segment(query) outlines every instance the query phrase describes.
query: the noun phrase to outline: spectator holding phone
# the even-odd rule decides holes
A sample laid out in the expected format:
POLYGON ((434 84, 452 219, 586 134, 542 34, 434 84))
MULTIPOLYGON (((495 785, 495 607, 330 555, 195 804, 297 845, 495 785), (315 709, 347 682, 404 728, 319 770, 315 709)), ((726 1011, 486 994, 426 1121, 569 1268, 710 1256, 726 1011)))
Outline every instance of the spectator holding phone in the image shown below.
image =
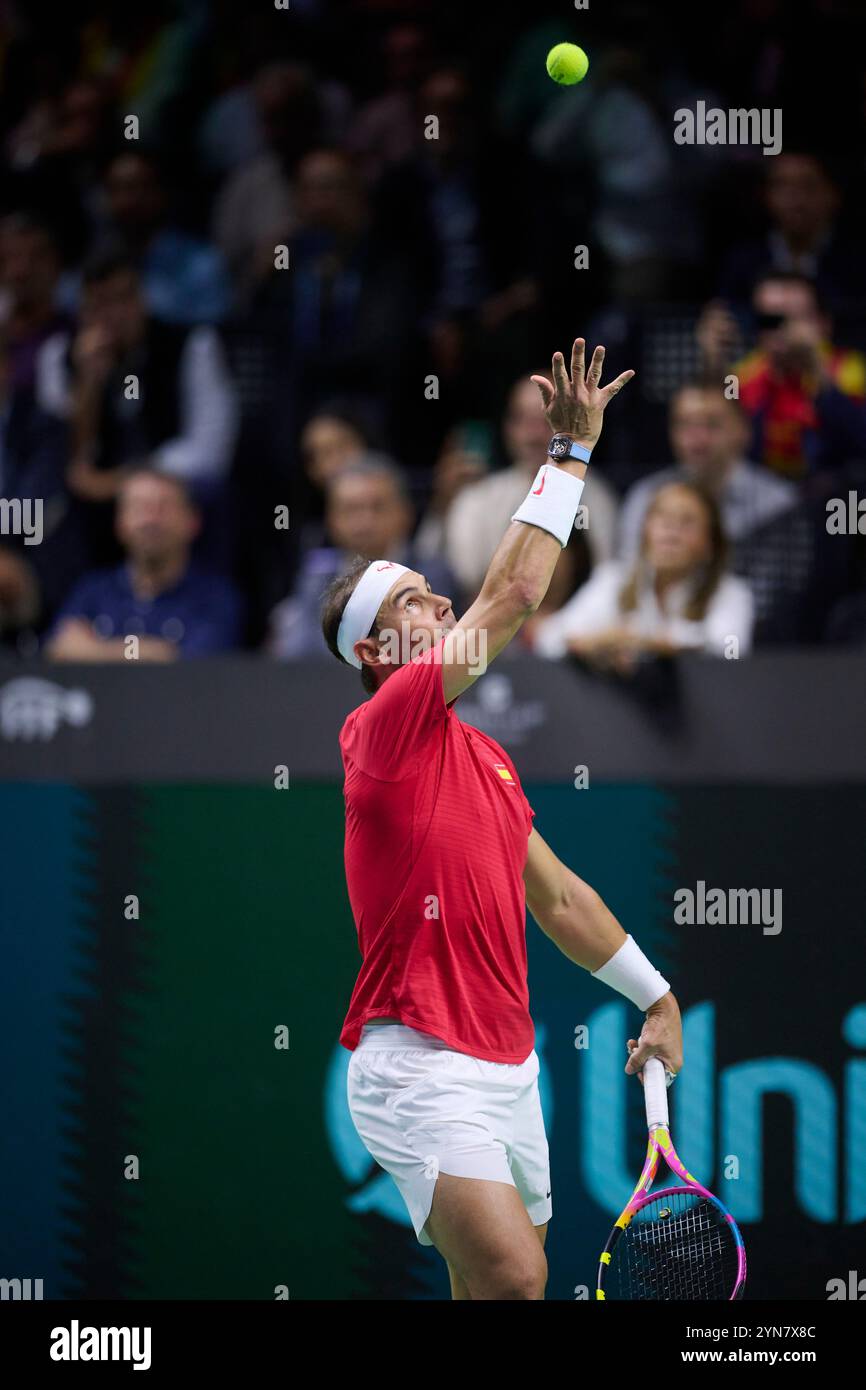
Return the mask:
POLYGON ((720 300, 709 304, 699 320, 697 335, 704 368, 711 377, 736 379, 739 401, 752 420, 753 434, 751 457, 793 481, 835 470, 852 459, 866 459, 866 359, 858 351, 837 347, 831 340, 831 323, 812 281, 799 274, 771 272, 756 283, 752 299, 752 322, 756 335, 755 348, 737 359, 741 341, 736 318, 720 300))

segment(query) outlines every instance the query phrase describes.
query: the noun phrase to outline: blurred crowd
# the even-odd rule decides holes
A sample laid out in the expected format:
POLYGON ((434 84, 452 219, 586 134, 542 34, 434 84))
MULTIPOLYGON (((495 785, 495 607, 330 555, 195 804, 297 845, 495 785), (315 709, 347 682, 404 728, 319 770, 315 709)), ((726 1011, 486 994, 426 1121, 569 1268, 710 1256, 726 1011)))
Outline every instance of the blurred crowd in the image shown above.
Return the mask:
POLYGON ((141 8, 87 0, 64 17, 35 1, 6 4, 0 17, 0 645, 7 653, 70 660, 121 660, 136 633, 142 659, 171 660, 247 648, 284 661, 326 654, 319 614, 323 589, 359 556, 386 556, 419 571, 462 612, 477 593, 497 544, 542 461, 550 434, 532 376, 579 334, 607 346, 606 378, 632 366, 638 374, 609 410, 575 530, 544 601, 509 654, 575 659, 625 677, 646 658, 690 648, 729 657, 781 643, 866 643, 866 500, 866 311, 866 51, 858 7, 843 0, 734 0, 712 44, 694 7, 627 2, 584 12, 551 5, 497 7, 495 25, 465 26, 455 7, 367 0, 240 7, 228 0, 152 0, 141 8), (783 150, 773 157, 750 145, 676 145, 673 112, 697 103, 782 110, 783 150), (558 88, 545 76, 544 54, 562 39, 580 42, 591 55, 590 77, 577 88, 558 88), (13 523, 40 503, 38 535, 13 523))

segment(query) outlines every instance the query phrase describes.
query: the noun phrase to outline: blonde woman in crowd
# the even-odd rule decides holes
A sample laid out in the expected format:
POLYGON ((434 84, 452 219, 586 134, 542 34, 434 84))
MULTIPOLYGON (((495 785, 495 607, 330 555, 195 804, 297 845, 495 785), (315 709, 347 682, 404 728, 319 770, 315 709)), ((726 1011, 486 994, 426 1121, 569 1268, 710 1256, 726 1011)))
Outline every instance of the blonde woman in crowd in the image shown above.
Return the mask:
POLYGON ((534 651, 552 659, 574 654, 596 668, 627 675, 634 671, 642 657, 694 650, 725 656, 742 655, 750 650, 754 617, 752 595, 746 583, 726 571, 727 548, 717 503, 700 485, 685 480, 661 487, 647 510, 637 562, 612 562, 601 565, 563 608, 540 624, 534 632, 534 651))

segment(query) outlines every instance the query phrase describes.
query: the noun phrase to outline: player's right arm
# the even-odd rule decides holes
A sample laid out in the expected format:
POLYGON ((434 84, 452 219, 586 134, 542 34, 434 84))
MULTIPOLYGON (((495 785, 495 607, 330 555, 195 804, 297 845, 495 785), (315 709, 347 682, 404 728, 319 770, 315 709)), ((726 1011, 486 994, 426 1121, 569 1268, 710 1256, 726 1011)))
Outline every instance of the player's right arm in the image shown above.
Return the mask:
MULTIPOLYGON (((555 535, 539 526, 522 521, 512 521, 493 557, 478 597, 444 640, 442 658, 443 682, 446 704, 452 701, 478 678, 514 636, 525 620, 538 609, 546 593, 563 546, 555 535)), ((599 386, 605 349, 597 346, 585 375, 585 341, 579 337, 572 346, 570 378, 562 353, 553 354, 552 381, 536 376, 531 379, 539 386, 551 434, 565 433, 587 449, 592 449, 600 436, 604 409, 635 373, 629 369, 604 388, 599 386)), ((571 460, 554 466, 582 480, 587 464, 571 460)))
MULTIPOLYGON (((616 957, 627 940, 627 934, 596 891, 561 861, 534 827, 528 838, 527 857, 523 873, 527 907, 541 929, 569 960, 594 974, 616 957)), ((683 1068, 682 1024, 678 1002, 669 987, 662 993, 655 992, 642 1007, 646 1015, 639 1039, 629 1039, 629 1046, 635 1049, 624 1068, 628 1074, 638 1072, 649 1056, 658 1055, 675 1075, 683 1068)), ((653 969, 644 957, 643 965, 649 972, 653 969)))

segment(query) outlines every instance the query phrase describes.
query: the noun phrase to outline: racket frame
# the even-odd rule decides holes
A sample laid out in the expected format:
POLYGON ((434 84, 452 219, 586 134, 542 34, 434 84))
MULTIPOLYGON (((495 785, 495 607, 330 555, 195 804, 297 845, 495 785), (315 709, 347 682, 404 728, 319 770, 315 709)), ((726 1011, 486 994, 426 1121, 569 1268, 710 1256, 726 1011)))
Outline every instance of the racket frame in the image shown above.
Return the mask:
POLYGON ((712 1203, 730 1226, 735 1243, 737 1258, 737 1272, 734 1287, 727 1301, 735 1301, 743 1296, 746 1277, 746 1256, 744 1242, 732 1214, 719 1199, 688 1172, 677 1154, 670 1136, 666 1078, 664 1064, 653 1056, 644 1065, 644 1094, 649 1134, 646 1155, 642 1171, 629 1201, 615 1223, 599 1260, 596 1291, 596 1300, 605 1300, 604 1279, 614 1250, 623 1233, 640 1210, 656 1200, 670 1195, 695 1194, 712 1203), (672 1172, 684 1181, 680 1185, 666 1187, 650 1193, 650 1188, 656 1176, 661 1155, 672 1172))

